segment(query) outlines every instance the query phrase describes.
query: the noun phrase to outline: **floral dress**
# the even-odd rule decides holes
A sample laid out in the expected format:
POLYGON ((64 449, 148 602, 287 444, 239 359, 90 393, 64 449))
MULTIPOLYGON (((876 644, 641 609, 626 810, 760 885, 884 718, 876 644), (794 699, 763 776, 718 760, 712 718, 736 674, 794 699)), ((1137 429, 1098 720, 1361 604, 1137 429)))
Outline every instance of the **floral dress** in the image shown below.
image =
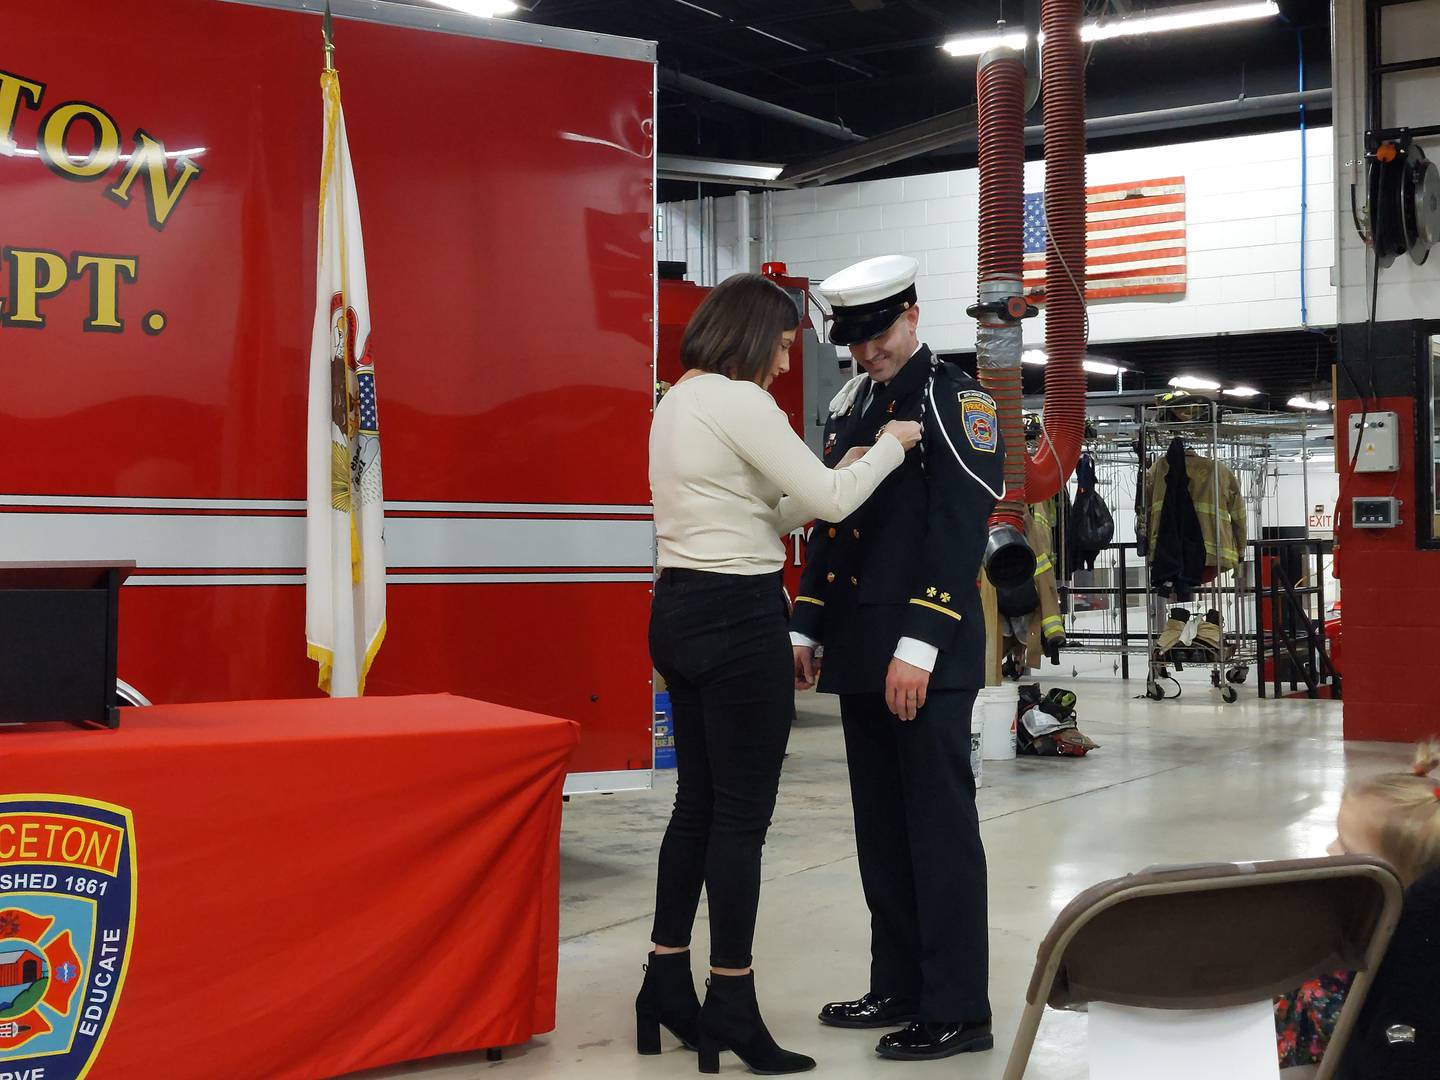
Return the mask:
POLYGON ((1275 1006, 1278 1051, 1281 1068, 1318 1064, 1322 1058, 1344 1003, 1352 978, 1351 973, 1337 973, 1307 982, 1296 991, 1276 999, 1275 1006))

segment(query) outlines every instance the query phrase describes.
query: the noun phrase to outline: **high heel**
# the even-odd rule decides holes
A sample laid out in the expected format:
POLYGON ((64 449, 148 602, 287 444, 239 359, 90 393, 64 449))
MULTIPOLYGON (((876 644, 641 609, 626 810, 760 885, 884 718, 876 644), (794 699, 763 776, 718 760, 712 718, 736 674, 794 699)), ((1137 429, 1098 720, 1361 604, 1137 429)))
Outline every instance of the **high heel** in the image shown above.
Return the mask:
POLYGON ((765 1076, 805 1072, 815 1068, 816 1062, 810 1057, 780 1048, 769 1033, 759 1011, 752 972, 743 976, 727 976, 712 974, 699 1019, 700 1073, 718 1072, 718 1054, 722 1048, 732 1050, 751 1072, 765 1076))
POLYGON ((661 1053, 661 1045, 658 1019, 644 1014, 637 1010, 637 1026, 636 1045, 637 1053, 643 1055, 657 1055, 661 1053))
POLYGON ((699 1062, 698 1071, 702 1074, 717 1074, 719 1070, 719 1055, 721 1048, 719 1044, 702 1033, 698 1043, 699 1062))
POLYGON ((700 1003, 696 994, 690 968, 690 952, 651 954, 645 968, 645 977, 636 1000, 636 1050, 641 1055, 661 1054, 659 1027, 664 1026, 688 1049, 694 1050, 697 1046, 700 1003))

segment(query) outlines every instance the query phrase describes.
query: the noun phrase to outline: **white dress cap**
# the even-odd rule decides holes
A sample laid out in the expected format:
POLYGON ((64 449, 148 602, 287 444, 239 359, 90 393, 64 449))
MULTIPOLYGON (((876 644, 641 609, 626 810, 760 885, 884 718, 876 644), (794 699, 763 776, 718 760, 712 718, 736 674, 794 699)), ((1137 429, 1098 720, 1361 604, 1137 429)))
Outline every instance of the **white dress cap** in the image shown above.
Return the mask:
POLYGON ((868 259, 854 264, 825 279, 818 287, 819 293, 831 307, 850 307, 883 301, 907 289, 914 284, 919 268, 918 260, 902 255, 887 255, 868 259))

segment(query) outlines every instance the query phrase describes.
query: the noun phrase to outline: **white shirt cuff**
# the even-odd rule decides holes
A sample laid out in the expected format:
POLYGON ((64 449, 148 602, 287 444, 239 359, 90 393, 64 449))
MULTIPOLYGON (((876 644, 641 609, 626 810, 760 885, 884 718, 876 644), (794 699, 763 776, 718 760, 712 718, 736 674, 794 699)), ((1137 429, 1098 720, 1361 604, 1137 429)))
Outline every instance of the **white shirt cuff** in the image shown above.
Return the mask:
MULTIPOLYGON (((933 672, 938 656, 938 648, 921 640, 909 637, 901 637, 893 654, 895 658, 931 673, 933 672)), ((792 641, 795 636, 792 632, 792 641)))
POLYGON ((789 634, 792 647, 805 647, 814 648, 818 647, 818 642, 800 633, 791 630, 789 634))

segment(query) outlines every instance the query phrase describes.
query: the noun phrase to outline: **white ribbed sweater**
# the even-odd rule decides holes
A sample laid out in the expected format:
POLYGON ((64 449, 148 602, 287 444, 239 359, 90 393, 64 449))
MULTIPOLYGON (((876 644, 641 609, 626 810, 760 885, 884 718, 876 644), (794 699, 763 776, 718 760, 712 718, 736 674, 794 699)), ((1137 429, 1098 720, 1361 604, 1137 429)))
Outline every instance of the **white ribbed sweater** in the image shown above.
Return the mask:
POLYGON ((840 521, 857 508, 904 459, 904 449, 895 437, 884 434, 860 461, 842 469, 828 469, 796 434, 772 397, 757 384, 708 372, 677 383, 656 406, 649 438, 649 473, 657 537, 658 566, 747 575, 780 571, 786 558, 781 537, 810 519, 840 521))

